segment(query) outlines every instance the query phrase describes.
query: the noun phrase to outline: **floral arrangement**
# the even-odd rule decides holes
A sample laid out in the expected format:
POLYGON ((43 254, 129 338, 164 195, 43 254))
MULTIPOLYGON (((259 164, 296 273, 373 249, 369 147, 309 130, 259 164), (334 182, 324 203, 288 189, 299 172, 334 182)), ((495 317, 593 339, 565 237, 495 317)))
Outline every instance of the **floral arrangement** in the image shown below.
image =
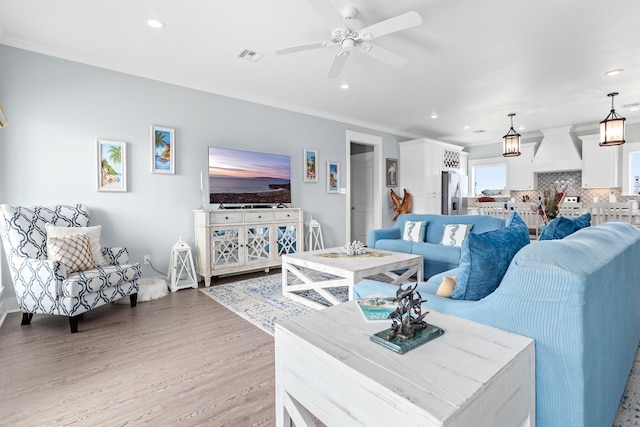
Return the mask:
POLYGON ((532 210, 540 215, 545 224, 557 217, 561 205, 564 198, 565 192, 570 182, 560 181, 562 182, 556 182, 550 186, 549 190, 544 190, 542 198, 532 205, 531 206, 532 210))
POLYGON ((353 242, 346 245, 345 245, 343 249, 345 253, 349 256, 360 255, 364 254, 366 252, 365 247, 365 246, 362 242, 358 241, 353 241, 353 242))

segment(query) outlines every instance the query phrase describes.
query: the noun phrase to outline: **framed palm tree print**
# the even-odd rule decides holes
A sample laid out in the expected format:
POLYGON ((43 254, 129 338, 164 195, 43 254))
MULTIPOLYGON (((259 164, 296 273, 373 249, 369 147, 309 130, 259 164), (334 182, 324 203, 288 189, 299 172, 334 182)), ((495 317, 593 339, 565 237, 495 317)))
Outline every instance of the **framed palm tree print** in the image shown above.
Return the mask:
POLYGON ((151 172, 158 174, 175 174, 175 144, 174 129, 151 125, 151 172))
POLYGON ((317 169, 318 159, 318 150, 312 149, 304 149, 304 177, 303 182, 318 182, 318 173, 317 169))
POLYGON ((97 139, 97 190, 105 192, 127 192, 126 160, 126 143, 118 141, 101 140, 97 139))

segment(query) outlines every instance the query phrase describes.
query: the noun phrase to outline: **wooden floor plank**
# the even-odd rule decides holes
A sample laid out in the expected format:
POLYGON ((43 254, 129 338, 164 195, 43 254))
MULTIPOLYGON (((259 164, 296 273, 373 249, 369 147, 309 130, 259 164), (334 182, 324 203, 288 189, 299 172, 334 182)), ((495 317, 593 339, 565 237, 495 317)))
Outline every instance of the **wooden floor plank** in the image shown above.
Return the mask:
MULTIPOLYGON (((128 305, 110 304, 86 313, 80 318, 78 334, 70 334, 67 318, 57 316, 35 315, 30 326, 20 326, 21 313, 9 313, 0 330, 0 425, 24 426, 39 425, 146 425, 258 426, 275 424, 274 346, 273 337, 246 321, 195 289, 184 289, 157 300, 141 303, 132 310, 128 305)), ((234 278, 217 282, 222 283, 240 279, 234 278)))

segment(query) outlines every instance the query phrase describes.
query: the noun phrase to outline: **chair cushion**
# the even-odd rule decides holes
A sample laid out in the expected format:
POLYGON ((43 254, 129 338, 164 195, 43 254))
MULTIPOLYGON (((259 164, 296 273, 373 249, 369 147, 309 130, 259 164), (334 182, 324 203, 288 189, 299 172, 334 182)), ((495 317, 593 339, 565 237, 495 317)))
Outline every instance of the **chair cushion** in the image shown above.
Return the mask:
MULTIPOLYGON (((91 246, 91 251, 96 264, 96 265, 103 266, 108 265, 103 256, 100 242, 101 232, 101 226, 86 227, 64 226, 57 226, 50 224, 46 224, 45 227, 47 235, 47 240, 51 237, 62 237, 82 234, 86 234, 89 238, 91 246)), ((50 254, 48 252, 48 259, 52 259, 50 254)))
POLYGON ((121 283, 137 280, 141 275, 140 265, 137 262, 132 264, 114 265, 101 267, 101 266, 71 274, 64 280, 62 292, 64 297, 77 297, 81 294, 98 292, 105 288, 114 286, 121 283))
POLYGON ((590 226, 591 220, 591 213, 587 213, 575 218, 569 218, 560 216, 554 219, 547 224, 541 233, 538 240, 548 240, 561 239, 569 235, 582 228, 590 226))
POLYGON ((397 252, 412 253, 412 248, 416 245, 412 242, 400 239, 383 239, 377 241, 375 247, 376 249, 393 251, 397 252))
POLYGON ((95 262, 91 250, 90 240, 88 236, 84 234, 65 237, 51 237, 47 239, 47 250, 51 259, 59 261, 65 265, 68 274, 83 270, 89 269, 95 267, 95 262))
POLYGON ((513 212, 507 220, 507 226, 500 229, 479 234, 470 233, 461 246, 461 258, 454 291, 451 295, 451 299, 479 300, 490 294, 497 288, 505 273, 513 257, 521 248, 530 243, 528 228, 517 212, 513 212))

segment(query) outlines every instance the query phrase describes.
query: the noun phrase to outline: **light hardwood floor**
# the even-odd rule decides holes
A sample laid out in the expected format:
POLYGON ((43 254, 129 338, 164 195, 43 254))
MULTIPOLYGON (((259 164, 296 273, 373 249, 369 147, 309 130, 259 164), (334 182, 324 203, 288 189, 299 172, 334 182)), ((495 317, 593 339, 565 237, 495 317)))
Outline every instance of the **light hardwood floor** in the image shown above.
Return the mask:
MULTIPOLYGON (((67 318, 59 316, 34 315, 30 326, 20 326, 21 313, 10 313, 0 328, 0 425, 23 426, 57 425, 96 426, 150 425, 155 426, 254 426, 275 424, 274 341, 272 336, 251 324, 195 289, 184 289, 157 300, 140 303, 132 310, 129 305, 110 304, 84 314, 79 323, 79 332, 71 335, 67 318)), ((218 282, 238 280, 238 277, 218 282)))

